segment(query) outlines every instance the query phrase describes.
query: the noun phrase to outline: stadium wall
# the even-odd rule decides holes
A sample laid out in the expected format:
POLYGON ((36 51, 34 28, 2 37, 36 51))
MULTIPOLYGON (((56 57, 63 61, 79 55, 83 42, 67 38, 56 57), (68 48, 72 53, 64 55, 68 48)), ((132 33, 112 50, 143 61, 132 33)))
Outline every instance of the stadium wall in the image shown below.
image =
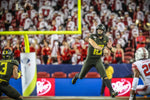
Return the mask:
MULTIPOLYGON (((100 93, 102 82, 101 78, 85 78, 81 80, 79 79, 75 85, 72 85, 71 80, 73 79, 69 78, 37 78, 37 91, 34 91, 38 93, 37 94, 36 96, 100 96, 100 93)), ((127 78, 127 76, 131 76, 132 75, 131 68, 131 64, 110 64, 113 66, 114 70, 114 75, 112 81, 112 85, 114 89, 120 92, 120 95, 118 96, 129 96, 129 91, 131 87, 133 78, 127 78)), ((37 65, 37 72, 44 71, 48 72, 48 73, 52 74, 53 72, 62 71, 68 74, 72 72, 79 72, 82 66, 83 65, 75 65, 63 64, 61 65, 37 65)), ((21 79, 16 80, 12 78, 10 80, 10 85, 11 85, 18 90, 20 94, 22 94, 21 79)), ((108 93, 108 88, 106 88, 105 91, 104 95, 106 96, 110 96, 109 91, 108 93)), ((94 72, 97 70, 93 67, 90 71, 90 72, 94 72)), ((140 78, 139 84, 143 84, 141 79, 140 78)), ((19 68, 20 70, 20 67, 19 68)))
MULTIPOLYGON (((74 86, 71 82, 72 79, 70 78, 38 78, 37 81, 37 95, 35 96, 100 96, 100 93, 102 82, 103 81, 99 78, 88 78, 80 80, 80 78, 74 86)), ((119 95, 117 96, 129 96, 130 91, 132 83, 133 78, 113 78, 112 81, 112 85, 115 90, 119 92, 119 95)), ((16 81, 16 80, 12 78, 10 81, 10 85, 11 85, 18 90, 17 91, 22 94, 21 81, 21 79, 20 79, 16 81)), ((105 88, 104 96, 110 96, 109 92, 107 88, 105 88)), ((143 84, 142 80, 140 78, 139 83, 139 84, 143 84)))
MULTIPOLYGON (((37 72, 46 72, 50 74, 50 75, 55 72, 61 72, 59 71, 66 73, 67 75, 72 72, 80 72, 82 65, 77 65, 65 64, 62 64, 58 65, 37 65, 37 72)), ((130 77, 132 76, 131 64, 110 64, 114 69, 114 71, 113 78, 117 78, 130 77)), ((94 66, 90 71, 91 72, 97 72, 94 66)))

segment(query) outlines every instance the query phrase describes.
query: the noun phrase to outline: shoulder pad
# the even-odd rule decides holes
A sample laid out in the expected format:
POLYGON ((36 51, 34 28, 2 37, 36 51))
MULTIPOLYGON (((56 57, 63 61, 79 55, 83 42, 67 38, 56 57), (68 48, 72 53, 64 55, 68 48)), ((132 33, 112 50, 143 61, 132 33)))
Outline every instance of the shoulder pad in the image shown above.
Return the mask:
POLYGON ((20 63, 16 60, 12 60, 11 63, 18 66, 19 64, 20 63))

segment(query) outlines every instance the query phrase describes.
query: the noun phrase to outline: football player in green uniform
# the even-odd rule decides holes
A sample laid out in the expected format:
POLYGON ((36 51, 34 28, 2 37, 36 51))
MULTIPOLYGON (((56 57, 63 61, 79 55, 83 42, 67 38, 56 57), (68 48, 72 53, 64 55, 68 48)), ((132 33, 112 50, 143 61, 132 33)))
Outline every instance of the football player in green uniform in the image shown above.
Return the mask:
POLYGON ((101 57, 103 54, 103 50, 108 49, 109 49, 114 52, 115 48, 112 47, 112 43, 109 40, 107 36, 105 36, 106 30, 105 26, 102 24, 101 24, 97 26, 96 30, 96 34, 91 34, 89 38, 89 44, 87 57, 81 70, 80 73, 76 74, 72 80, 72 84, 75 84, 78 78, 80 79, 84 78, 88 71, 94 66, 95 66, 95 67, 103 80, 104 81, 106 85, 109 89, 111 93, 111 96, 114 97, 118 95, 118 92, 115 92, 112 87, 110 82, 106 75, 105 68, 101 59, 101 57))
POLYGON ((14 75, 12 76, 16 79, 20 78, 21 74, 21 72, 18 72, 18 67, 19 63, 15 60, 13 60, 13 52, 11 50, 7 49, 5 49, 2 53, 2 58, 4 59, 0 60, 0 95, 1 93, 0 97, 2 94, 3 93, 7 95, 7 96, 16 100, 23 100, 23 98, 20 94, 16 89, 9 85, 9 81, 12 75, 14 75))

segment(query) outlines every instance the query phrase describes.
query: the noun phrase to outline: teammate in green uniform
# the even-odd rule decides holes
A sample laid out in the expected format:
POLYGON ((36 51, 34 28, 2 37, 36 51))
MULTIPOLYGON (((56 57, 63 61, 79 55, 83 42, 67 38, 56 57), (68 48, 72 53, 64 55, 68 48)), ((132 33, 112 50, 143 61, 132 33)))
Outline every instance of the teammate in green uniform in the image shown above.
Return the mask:
POLYGON ((106 29, 104 25, 102 24, 101 24, 97 26, 96 30, 96 34, 94 34, 90 35, 89 40, 89 44, 87 57, 81 70, 80 73, 76 74, 74 78, 72 80, 72 84, 75 84, 78 78, 80 79, 84 78, 88 71, 94 66, 95 66, 95 67, 99 73, 106 85, 109 89, 111 93, 111 96, 114 97, 119 94, 117 93, 119 92, 115 92, 112 87, 111 84, 106 75, 105 68, 102 61, 101 62, 101 57, 103 54, 103 50, 107 49, 105 48, 112 50, 110 51, 114 51, 116 49, 112 47, 112 43, 109 40, 107 36, 105 36, 106 29))
POLYGON ((3 93, 10 97, 11 98, 15 99, 16 100, 23 100, 23 98, 16 89, 15 89, 11 86, 9 85, 9 81, 12 75, 13 75, 14 78, 17 79, 21 76, 21 72, 18 72, 18 67, 19 63, 15 60, 13 60, 13 52, 11 50, 7 49, 3 51, 2 54, 2 58, 4 59, 0 60, 0 95, 1 93, 0 97, 2 94, 3 93))

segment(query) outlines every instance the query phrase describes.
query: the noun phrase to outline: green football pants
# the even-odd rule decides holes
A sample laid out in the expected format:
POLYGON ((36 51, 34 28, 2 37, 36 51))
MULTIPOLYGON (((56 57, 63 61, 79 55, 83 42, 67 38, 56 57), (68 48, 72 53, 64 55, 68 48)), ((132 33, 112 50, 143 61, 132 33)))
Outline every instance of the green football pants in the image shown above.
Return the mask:
POLYGON ((81 79, 85 77, 85 76, 92 67, 95 67, 96 68, 98 73, 99 73, 102 78, 108 77, 106 75, 105 68, 101 60, 102 59, 95 59, 87 58, 84 63, 79 74, 79 79, 81 79))

